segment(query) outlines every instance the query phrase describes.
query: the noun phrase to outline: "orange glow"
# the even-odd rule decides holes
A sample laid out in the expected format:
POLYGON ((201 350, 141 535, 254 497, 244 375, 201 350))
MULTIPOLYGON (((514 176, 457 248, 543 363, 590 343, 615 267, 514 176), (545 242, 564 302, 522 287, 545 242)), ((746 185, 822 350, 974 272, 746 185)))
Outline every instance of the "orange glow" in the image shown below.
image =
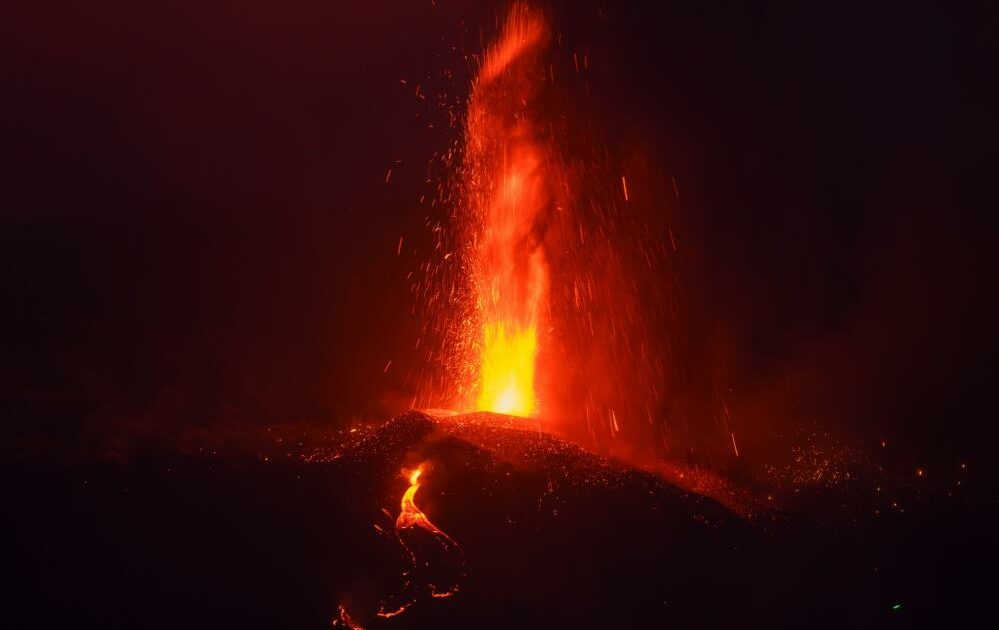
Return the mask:
POLYGON ((404 494, 401 501, 401 509, 395 525, 397 533, 408 528, 419 527, 430 533, 435 537, 457 547, 457 543, 430 521, 427 517, 415 504, 415 497, 420 487, 420 479, 426 467, 426 463, 421 463, 418 467, 404 474, 408 477, 410 485, 404 494))
POLYGON ((479 323, 475 362, 476 382, 463 406, 468 410, 480 410, 522 416, 533 416, 540 412, 535 373, 548 297, 548 269, 546 254, 536 227, 551 197, 544 167, 544 146, 537 140, 528 105, 538 79, 530 60, 547 43, 547 27, 540 13, 523 4, 513 5, 498 39, 487 51, 472 90, 465 130, 465 162, 462 174, 465 203, 474 236, 469 258, 479 323))
MULTIPOLYGON (((604 115, 599 99, 591 99, 588 54, 558 36, 548 14, 522 0, 513 0, 481 55, 468 54, 469 63, 479 62, 468 97, 448 106, 449 121, 460 126, 461 136, 439 159, 443 171, 425 221, 435 248, 407 278, 422 328, 413 348, 424 358, 413 381, 412 408, 432 408, 435 416, 484 411, 510 416, 524 427, 524 418, 543 419, 545 428, 601 449, 623 450, 655 444, 671 451, 701 426, 683 417, 704 414, 677 401, 667 402, 685 377, 670 361, 688 345, 679 334, 683 320, 677 284, 683 235, 671 224, 680 213, 676 181, 668 192, 656 162, 644 155, 641 140, 618 151, 603 135, 617 127, 589 118, 604 115)), ((730 428, 718 427, 719 445, 734 453, 730 428)))
MULTIPOLYGON (((460 556, 461 552, 457 543, 429 520, 427 516, 417 507, 414 501, 420 486, 420 479, 426 468, 426 463, 422 463, 414 469, 408 472, 404 471, 404 475, 408 477, 410 485, 404 494, 401 503, 401 508, 395 527, 397 536, 405 549, 410 553, 414 567, 420 562, 429 567, 428 559, 418 559, 416 552, 407 543, 405 537, 406 532, 415 528, 421 529, 428 533, 437 541, 442 551, 460 556)), ((434 583, 428 583, 429 590, 432 597, 438 598, 448 597, 457 593, 459 587, 456 579, 449 589, 439 590, 434 583)))
POLYGON ((383 606, 376 615, 377 616, 383 618, 391 618, 399 615, 406 611, 412 604, 411 602, 401 606, 394 610, 386 611, 383 606))
POLYGON ((351 630, 365 630, 364 626, 358 624, 350 615, 344 605, 341 604, 338 608, 338 618, 333 620, 333 626, 344 625, 351 630))
POLYGON ((401 510, 396 522, 396 530, 408 527, 429 525, 433 527, 423 512, 416 507, 414 500, 416 493, 420 489, 419 479, 423 471, 424 464, 421 465, 409 472, 408 475, 410 486, 403 495, 401 502, 401 510))
POLYGON ((508 333, 506 322, 501 321, 485 325, 481 371, 481 380, 477 403, 478 409, 518 416, 532 416, 537 410, 537 402, 534 387, 534 375, 537 352, 537 329, 533 326, 520 330, 514 330, 508 333))
POLYGON ((502 33, 499 39, 487 53, 479 75, 479 81, 490 81, 502 73, 520 56, 528 49, 540 43, 546 36, 546 27, 544 21, 538 13, 525 4, 517 3, 512 6, 509 13, 502 33))
MULTIPOLYGON (((402 470, 410 485, 403 494, 400 512, 395 524, 395 535, 412 562, 411 568, 403 573, 403 594, 407 599, 400 603, 397 599, 390 609, 384 600, 374 616, 381 618, 391 618, 402 614, 418 600, 414 591, 424 587, 432 598, 447 598, 457 593, 459 589, 458 582, 464 573, 461 569, 446 589, 440 590, 434 582, 428 581, 424 583, 417 576, 418 568, 426 568, 441 559, 426 557, 418 554, 417 547, 411 546, 411 537, 415 530, 422 530, 430 535, 438 544, 443 556, 452 555, 458 559, 458 564, 464 566, 460 548, 456 542, 431 522, 428 518, 415 504, 415 497, 420 488, 420 480, 428 466, 425 461, 412 470, 402 470)), ((351 616, 346 607, 340 604, 338 617, 333 620, 333 627, 342 625, 354 630, 365 630, 358 620, 351 616)))

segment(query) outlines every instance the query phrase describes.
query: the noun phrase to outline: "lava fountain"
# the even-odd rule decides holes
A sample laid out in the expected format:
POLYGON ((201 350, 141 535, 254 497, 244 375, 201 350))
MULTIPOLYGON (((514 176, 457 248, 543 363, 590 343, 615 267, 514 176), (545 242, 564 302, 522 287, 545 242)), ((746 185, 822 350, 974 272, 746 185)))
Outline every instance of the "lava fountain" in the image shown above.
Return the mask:
POLYGON ((411 406, 439 414, 483 411, 539 420, 539 425, 604 451, 683 450, 685 427, 700 427, 673 393, 682 374, 672 365, 679 310, 679 292, 674 290, 674 272, 680 260, 673 227, 680 192, 674 183, 666 195, 657 165, 643 156, 641 148, 616 150, 608 142, 600 108, 590 100, 590 61, 585 49, 556 33, 552 15, 521 1, 513 4, 498 23, 498 34, 473 61, 477 66, 461 116, 449 109, 450 124, 461 124, 460 136, 443 157, 436 216, 427 218, 435 249, 410 285, 424 326, 415 348, 425 356, 411 406))
POLYGON ((532 61, 547 46, 548 30, 541 13, 523 4, 512 6, 498 40, 486 52, 469 100, 464 139, 464 162, 459 176, 470 246, 467 250, 477 318, 473 363, 474 384, 460 406, 469 411, 487 411, 520 416, 535 416, 541 407, 534 376, 546 318, 549 282, 548 265, 539 229, 551 197, 545 171, 546 151, 534 128, 530 106, 538 81, 532 61))

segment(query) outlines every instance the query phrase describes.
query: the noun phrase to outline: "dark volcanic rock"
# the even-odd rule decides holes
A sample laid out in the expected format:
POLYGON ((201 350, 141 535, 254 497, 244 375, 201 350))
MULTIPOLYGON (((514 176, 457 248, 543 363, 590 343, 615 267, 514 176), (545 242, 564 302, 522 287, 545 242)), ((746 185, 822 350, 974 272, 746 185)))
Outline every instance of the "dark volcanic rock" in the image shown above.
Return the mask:
MULTIPOLYGON (((405 615, 388 621, 394 625, 424 624, 464 627, 619 623, 643 619, 725 618, 726 611, 703 601, 749 565, 755 529, 712 500, 677 489, 657 477, 616 464, 549 435, 504 424, 504 418, 484 414, 434 420, 414 412, 391 421, 345 457, 349 468, 378 473, 355 488, 360 492, 352 502, 358 505, 376 495, 393 515, 398 513, 397 503, 408 484, 400 470, 426 461, 430 464, 416 503, 462 547, 467 561, 467 576, 458 597, 445 601, 419 601, 405 615)), ((373 515, 380 506, 368 503, 373 515)), ((388 519, 379 525, 389 530, 388 519)))
POLYGON ((0 606, 0 628, 93 627, 111 628, 186 627, 328 628, 341 602, 370 628, 668 627, 681 624, 708 627, 731 623, 778 626, 872 626, 919 609, 922 620, 958 618, 987 587, 984 573, 968 570, 961 558, 971 553, 976 535, 949 536, 953 546, 946 558, 921 555, 926 539, 955 531, 948 521, 923 519, 906 528, 869 528, 846 534, 761 517, 747 522, 713 501, 524 426, 524 421, 483 414, 443 418, 411 412, 389 422, 314 444, 280 442, 280 446, 245 457, 164 455, 114 464, 58 465, 5 464, 9 551, 4 559, 10 579, 0 606), (460 547, 463 564, 459 593, 447 599, 432 598, 426 589, 403 592, 403 573, 412 566, 393 529, 408 482, 403 471, 423 463, 426 467, 414 503, 460 547), (381 602, 392 608, 414 594, 417 601, 401 615, 388 619, 372 617, 381 602))

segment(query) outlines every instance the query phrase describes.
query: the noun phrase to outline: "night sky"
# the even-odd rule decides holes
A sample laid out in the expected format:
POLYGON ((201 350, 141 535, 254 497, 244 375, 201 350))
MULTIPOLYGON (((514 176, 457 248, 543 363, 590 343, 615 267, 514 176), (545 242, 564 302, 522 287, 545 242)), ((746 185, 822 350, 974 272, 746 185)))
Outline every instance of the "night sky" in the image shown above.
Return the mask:
MULTIPOLYGON (((412 350, 417 328, 405 277, 430 247, 419 196, 431 193, 427 164, 459 137, 442 109, 415 96, 415 84, 460 105, 471 75, 462 54, 478 52, 494 31, 498 3, 461 0, 325 2, 113 2, 26 3, 0 24, 0 120, 3 127, 0 232, 0 348, 0 408, 17 449, 74 449, 120 433, 166 441, 194 428, 251 427, 294 421, 343 425, 355 419, 384 419, 407 407, 415 386, 405 378, 420 359, 412 350), (401 234, 407 253, 395 256, 401 234)), ((857 439, 903 441, 917 459, 986 454, 995 435, 993 395, 995 265, 993 260, 994 158, 986 139, 994 112, 987 85, 997 20, 934 3, 814 3, 644 2, 554 2, 555 30, 592 52, 591 92, 598 126, 617 151, 677 181, 680 197, 675 224, 683 253, 680 352, 691 385, 729 392, 734 421, 753 451, 767 453, 770 433, 814 425, 857 439)))

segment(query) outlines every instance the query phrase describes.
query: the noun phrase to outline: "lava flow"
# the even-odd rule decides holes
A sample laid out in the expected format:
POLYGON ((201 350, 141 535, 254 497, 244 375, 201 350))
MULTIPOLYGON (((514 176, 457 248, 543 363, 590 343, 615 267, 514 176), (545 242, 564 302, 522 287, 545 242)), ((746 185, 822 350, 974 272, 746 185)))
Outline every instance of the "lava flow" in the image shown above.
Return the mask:
POLYGON ((474 394, 462 406, 467 410, 482 410, 520 416, 534 416, 539 410, 535 373, 548 299, 548 265, 537 227, 550 198, 544 168, 545 148, 538 142, 528 107, 536 88, 531 59, 547 42, 547 27, 540 13, 522 4, 512 6, 498 40, 486 53, 471 93, 464 136, 465 158, 460 175, 470 243, 469 258, 479 325, 475 359, 477 383, 468 389, 474 394))
MULTIPOLYGON (((463 574, 464 560, 459 546, 453 539, 431 522, 424 512, 415 504, 415 497, 420 487, 420 478, 429 465, 425 462, 411 470, 403 472, 410 484, 402 497, 400 512, 395 523, 395 535, 410 560, 410 568, 403 572, 403 584, 399 595, 382 601, 375 616, 381 618, 390 618, 400 615, 416 602, 420 593, 427 592, 434 598, 447 598, 458 592, 460 579, 463 574)), ((363 630, 364 626, 341 603, 338 617, 332 621, 334 626, 343 625, 355 630, 363 630)))
MULTIPOLYGON (((413 540, 420 531, 428 534, 440 546, 443 558, 456 561, 457 575, 427 575, 426 580, 431 596, 437 598, 444 598, 455 594, 459 588, 460 567, 462 563, 460 547, 453 539, 431 522, 427 516, 415 505, 414 498, 420 487, 420 479, 426 467, 426 462, 409 472, 410 486, 404 494, 401 503, 401 510, 395 525, 396 534, 403 546, 409 553, 413 562, 414 579, 417 569, 421 566, 419 554, 415 548, 419 541, 413 540), (438 582, 442 577, 448 580, 447 588, 440 589, 438 582)), ((423 558, 422 567, 429 568, 431 564, 427 558, 423 558)), ((381 612, 379 616, 392 616, 381 612)))

